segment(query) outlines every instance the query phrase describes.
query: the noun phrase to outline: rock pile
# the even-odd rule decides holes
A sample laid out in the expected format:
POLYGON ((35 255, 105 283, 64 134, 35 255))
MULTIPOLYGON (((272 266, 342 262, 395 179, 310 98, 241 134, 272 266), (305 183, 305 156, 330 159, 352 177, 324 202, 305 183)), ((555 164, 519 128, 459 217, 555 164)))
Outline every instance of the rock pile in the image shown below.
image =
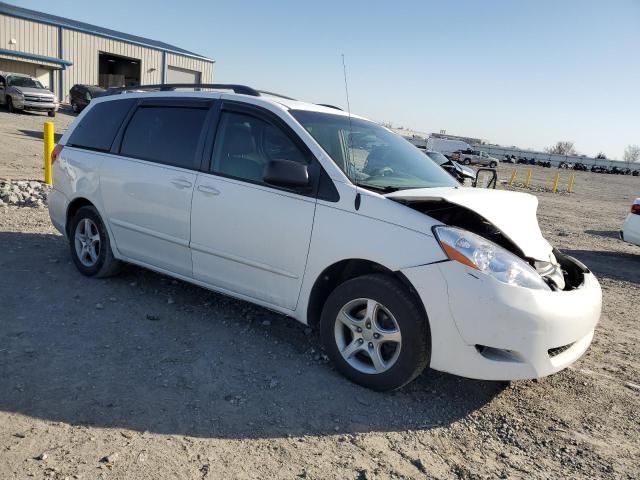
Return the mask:
POLYGON ((47 196, 51 187, 39 181, 22 181, 0 180, 0 207, 7 205, 11 205, 23 207, 42 208, 46 206, 47 200, 47 196))

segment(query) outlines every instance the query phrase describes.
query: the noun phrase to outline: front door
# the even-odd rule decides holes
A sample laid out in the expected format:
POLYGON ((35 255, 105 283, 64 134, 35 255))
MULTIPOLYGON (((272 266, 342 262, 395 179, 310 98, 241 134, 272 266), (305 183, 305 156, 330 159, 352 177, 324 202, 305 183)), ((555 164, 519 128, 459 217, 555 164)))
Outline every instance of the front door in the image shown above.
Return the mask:
POLYGON ((194 277, 220 289, 291 310, 295 309, 305 269, 316 203, 315 198, 304 193, 276 188, 263 182, 264 169, 270 160, 285 159, 309 164, 310 156, 295 140, 292 133, 259 110, 236 108, 228 105, 221 111, 209 172, 198 174, 193 198, 191 225, 191 243, 194 277))

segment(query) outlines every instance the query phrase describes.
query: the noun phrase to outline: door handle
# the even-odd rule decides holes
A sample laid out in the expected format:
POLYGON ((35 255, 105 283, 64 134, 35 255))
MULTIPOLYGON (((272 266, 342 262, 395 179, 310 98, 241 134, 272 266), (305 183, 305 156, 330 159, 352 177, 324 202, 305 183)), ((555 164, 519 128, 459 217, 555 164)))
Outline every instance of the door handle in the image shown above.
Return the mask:
POLYGON ((171 182, 174 186, 180 189, 190 188, 192 186, 191 182, 185 179, 179 178, 175 179, 172 179, 171 182))
POLYGON ((199 191, 207 195, 214 196, 218 196, 221 192, 215 188, 210 186, 204 185, 200 185, 197 187, 198 191, 199 191))

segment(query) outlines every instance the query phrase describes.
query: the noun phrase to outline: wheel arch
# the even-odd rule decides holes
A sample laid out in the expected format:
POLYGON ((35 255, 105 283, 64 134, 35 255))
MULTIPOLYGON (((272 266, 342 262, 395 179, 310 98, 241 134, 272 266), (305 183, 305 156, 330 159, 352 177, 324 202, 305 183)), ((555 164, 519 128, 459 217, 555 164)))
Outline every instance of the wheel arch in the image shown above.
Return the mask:
POLYGON ((70 235, 69 229, 70 225, 70 221, 79 209, 85 206, 91 206, 97 209, 97 208, 91 201, 84 197, 77 197, 71 201, 67 207, 65 222, 65 231, 68 238, 70 235))
POLYGON ((392 270, 376 262, 369 260, 357 258, 343 259, 325 268, 316 279, 310 291, 306 314, 307 324, 312 328, 316 328, 319 323, 324 305, 326 300, 333 290, 343 283, 357 277, 373 273, 382 273, 394 278, 401 282, 415 299, 425 319, 428 321, 426 310, 417 292, 409 280, 402 272, 392 270))

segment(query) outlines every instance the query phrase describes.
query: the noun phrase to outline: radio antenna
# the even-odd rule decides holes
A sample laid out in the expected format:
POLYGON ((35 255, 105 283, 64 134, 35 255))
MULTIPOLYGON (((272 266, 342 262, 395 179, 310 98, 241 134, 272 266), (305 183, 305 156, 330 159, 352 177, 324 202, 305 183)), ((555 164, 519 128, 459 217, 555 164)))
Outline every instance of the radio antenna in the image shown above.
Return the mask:
POLYGON ((352 142, 353 132, 348 85, 346 68, 345 57, 344 53, 342 53, 342 60, 344 80, 345 90, 347 105, 347 110, 349 122, 348 151, 349 160, 348 161, 348 175, 354 183, 356 190, 355 208, 358 210, 360 206, 360 195, 358 190, 355 166, 353 162, 353 151, 352 142))

